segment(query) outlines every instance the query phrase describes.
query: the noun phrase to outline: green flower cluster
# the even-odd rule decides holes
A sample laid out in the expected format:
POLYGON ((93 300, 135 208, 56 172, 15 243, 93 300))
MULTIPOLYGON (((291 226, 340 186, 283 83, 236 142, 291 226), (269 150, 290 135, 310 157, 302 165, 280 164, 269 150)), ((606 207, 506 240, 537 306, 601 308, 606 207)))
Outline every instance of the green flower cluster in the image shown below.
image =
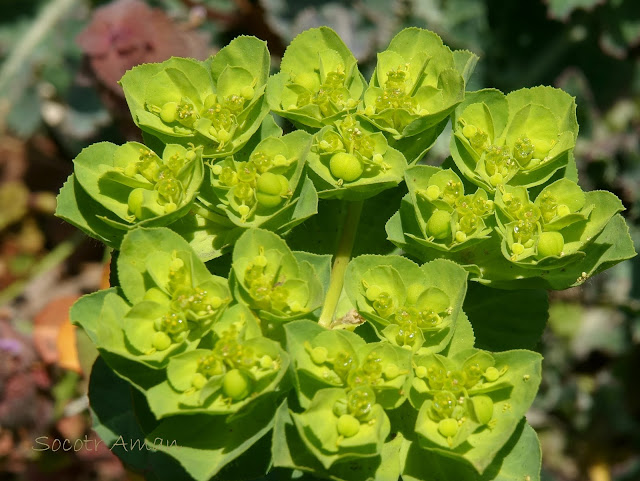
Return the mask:
POLYGON ((75 171, 59 194, 57 215, 119 251, 112 264, 114 287, 82 297, 71 310, 71 320, 84 329, 99 351, 89 390, 98 432, 108 439, 125 427, 146 440, 170 439, 177 445, 157 445, 154 455, 124 455, 127 461, 161 479, 300 479, 306 475, 339 481, 423 481, 437 478, 470 481, 506 477, 539 481, 539 442, 524 418, 540 385, 540 355, 518 348, 535 346, 534 331, 547 320, 538 310, 521 308, 536 297, 522 292, 495 294, 484 286, 467 289, 468 278, 498 288, 565 288, 634 255, 619 199, 609 192, 582 192, 573 156, 577 133, 574 99, 557 89, 538 87, 505 94, 490 89, 465 94, 465 84, 477 60, 470 52, 449 50, 435 33, 416 28, 405 28, 380 55, 368 85, 350 51, 334 31, 322 26, 299 34, 285 52, 279 72, 269 77, 270 60, 264 41, 240 36, 205 62, 178 58, 132 68, 121 81, 135 123, 143 130, 146 145, 98 143, 86 149, 75 160, 75 171), (397 212, 386 224, 389 243, 372 231, 388 198, 372 199, 404 181, 408 189, 397 212), (443 168, 417 164, 452 118, 451 156, 443 168), (300 129, 284 135, 269 109, 300 129), (356 241, 361 252, 388 254, 351 256, 356 241), (475 327, 479 346, 501 350, 497 353, 475 348, 475 327))
POLYGON ((259 127, 262 120, 268 112, 264 94, 270 63, 269 54, 264 43, 253 37, 238 37, 212 58, 202 63, 191 59, 173 58, 162 63, 141 65, 127 72, 121 81, 134 121, 142 129, 166 143, 182 143, 187 142, 203 146, 203 156, 208 157, 218 157, 228 155, 239 150, 259 127))
POLYGON ((457 108, 453 116, 454 133, 451 139, 451 153, 458 169, 472 182, 490 191, 503 184, 533 186, 546 182, 556 171, 568 165, 577 138, 578 128, 575 113, 576 106, 573 98, 563 91, 549 87, 536 87, 515 91, 507 95, 495 90, 484 90, 469 94, 457 108))
POLYGON ((301 194, 299 190, 294 197, 299 185, 303 188, 302 178, 307 154, 311 143, 311 135, 299 130, 281 137, 268 137, 258 143, 248 156, 248 160, 236 160, 235 156, 227 157, 210 166, 211 182, 210 195, 202 194, 211 209, 218 209, 234 223, 242 227, 260 226, 276 216, 280 216, 293 209, 301 194))
POLYGON ((506 96, 494 91, 482 91, 468 97, 456 110, 451 148, 454 161, 448 170, 421 165, 405 170, 405 179, 409 192, 403 200, 399 210, 386 225, 389 240, 424 261, 439 258, 447 258, 464 265, 477 281, 503 288, 538 287, 561 289, 580 284, 593 275, 631 254, 629 234, 620 213, 625 208, 616 196, 608 192, 583 192, 579 186, 572 155, 577 129, 574 100, 562 91, 542 87, 514 92, 506 96), (475 187, 473 194, 464 194, 471 187, 475 187), (619 242, 612 244, 611 238, 618 238, 619 242))
POLYGON ((407 165, 404 156, 398 151, 388 146, 387 140, 381 132, 374 132, 353 117, 348 116, 341 120, 337 120, 334 125, 324 127, 315 136, 315 141, 309 157, 309 165, 312 170, 312 177, 321 198, 339 198, 349 200, 361 200, 374 196, 383 190, 397 186, 407 165))

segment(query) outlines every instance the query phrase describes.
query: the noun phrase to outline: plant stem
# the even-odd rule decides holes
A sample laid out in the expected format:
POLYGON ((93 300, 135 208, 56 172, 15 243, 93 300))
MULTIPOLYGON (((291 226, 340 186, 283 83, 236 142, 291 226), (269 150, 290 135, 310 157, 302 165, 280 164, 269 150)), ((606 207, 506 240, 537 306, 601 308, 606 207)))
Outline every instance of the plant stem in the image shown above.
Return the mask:
POLYGON ((195 204, 193 204, 191 208, 191 212, 197 214, 211 222, 218 225, 228 227, 234 225, 228 218, 222 215, 216 213, 202 206, 195 204))
POLYGON ((348 264, 350 260, 364 201, 347 202, 347 211, 342 228, 339 242, 333 263, 330 282, 325 301, 324 306, 319 319, 319 324, 327 328, 331 326, 335 310, 341 294, 344 282, 344 275, 348 264))

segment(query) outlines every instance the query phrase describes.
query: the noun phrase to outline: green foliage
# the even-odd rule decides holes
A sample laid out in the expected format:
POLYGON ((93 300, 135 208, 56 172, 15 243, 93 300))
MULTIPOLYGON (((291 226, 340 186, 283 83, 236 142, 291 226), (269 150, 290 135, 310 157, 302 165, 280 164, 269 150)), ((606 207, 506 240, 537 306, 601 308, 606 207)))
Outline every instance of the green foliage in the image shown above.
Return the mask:
POLYGON ((541 383, 541 356, 533 351, 548 317, 545 288, 566 288, 634 254, 619 199, 606 191, 585 192, 578 186, 573 154, 577 133, 574 99, 561 91, 542 86, 505 95, 495 90, 463 93, 477 58, 467 51, 451 51, 432 31, 405 28, 378 57, 377 67, 367 85, 354 57, 336 33, 324 26, 298 35, 287 49, 279 72, 268 79, 269 59, 264 43, 242 36, 204 63, 179 58, 130 70, 121 81, 132 113, 154 151, 136 143, 94 145, 77 157, 75 172, 60 193, 58 215, 118 250, 117 286, 81 298, 70 312, 73 323, 83 327, 100 352, 92 378, 92 401, 102 435, 112 444, 119 429, 146 440, 167 439, 150 458, 122 455, 127 463, 159 471, 180 467, 194 480, 255 478, 265 475, 297 480, 303 474, 340 481, 541 479, 538 437, 523 419, 541 383), (451 159, 444 168, 417 164, 452 116, 451 159), (269 108, 302 129, 284 135, 268 112, 269 108), (392 213, 391 200, 400 201, 400 208, 385 225, 390 243, 383 239, 380 212, 392 213), (113 381, 113 409, 96 394, 113 381), (113 414, 115 407, 125 412, 121 420, 113 414))

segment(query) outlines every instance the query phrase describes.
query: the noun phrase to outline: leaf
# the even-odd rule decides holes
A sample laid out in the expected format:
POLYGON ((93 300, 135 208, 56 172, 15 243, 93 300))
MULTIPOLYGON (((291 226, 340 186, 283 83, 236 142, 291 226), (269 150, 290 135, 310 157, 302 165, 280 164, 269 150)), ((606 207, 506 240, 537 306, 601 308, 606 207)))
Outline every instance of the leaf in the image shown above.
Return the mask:
POLYGON ((299 186, 312 139, 311 135, 303 131, 296 131, 281 137, 267 137, 258 143, 250 154, 244 153, 241 157, 249 160, 241 162, 233 158, 228 158, 210 168, 211 187, 205 187, 199 197, 213 209, 228 217, 234 225, 244 228, 257 227, 270 225, 272 230, 287 230, 286 223, 293 223, 304 216, 311 215, 314 208, 313 195, 306 191, 310 186, 299 186), (260 186, 265 179, 267 188, 273 188, 274 179, 280 179, 279 189, 266 195, 260 186), (240 195, 240 187, 246 190, 240 195), (305 205, 297 206, 299 200, 305 205))
POLYGON ((540 481, 541 448, 535 432, 524 420, 519 423, 517 428, 509 440, 502 448, 483 474, 479 475, 470 465, 434 451, 421 449, 415 442, 404 448, 406 455, 402 475, 402 479, 406 481, 436 481, 442 479, 455 479, 459 481, 520 481, 525 479, 533 481, 540 481))
MULTIPOLYGON (((391 40, 388 49, 378 54, 378 61, 368 89, 365 93, 364 100, 365 110, 358 113, 377 128, 386 132, 388 136, 396 140, 421 134, 430 129, 439 130, 450 113, 464 98, 464 79, 456 67, 453 54, 449 48, 443 45, 442 40, 433 32, 413 27, 402 30, 391 40)), ((461 53, 459 59, 461 71, 472 69, 470 58, 461 53)), ((409 156, 411 163, 419 157, 420 152, 409 156)), ((430 145, 426 141, 424 149, 428 149, 430 145)))
POLYGON ((307 349, 311 345, 316 344, 326 349, 330 355, 344 352, 354 357, 357 363, 356 351, 366 345, 365 341, 356 334, 345 330, 328 330, 317 323, 309 320, 296 320, 284 325, 287 350, 291 358, 291 363, 293 370, 294 383, 300 404, 304 408, 308 407, 315 393, 322 388, 340 386, 345 384, 332 369, 333 376, 327 379, 320 374, 326 369, 317 365, 313 362, 307 349))
POLYGON ((379 133, 375 133, 362 125, 350 116, 341 121, 336 121, 335 126, 324 127, 316 134, 314 144, 308 158, 308 163, 312 171, 312 177, 320 198, 335 198, 352 201, 364 200, 396 186, 401 182, 403 173, 407 165, 404 156, 396 150, 388 146, 387 140, 379 133), (357 141, 352 139, 350 132, 355 130, 360 132, 357 141), (328 147, 322 147, 326 143, 328 147))
MULTIPOLYGON (((490 466, 502 447, 506 444, 535 398, 541 379, 541 356, 534 352, 522 350, 513 350, 493 354, 496 369, 503 373, 497 381, 485 383, 468 390, 470 396, 481 394, 490 398, 493 405, 492 409, 493 413, 489 426, 478 427, 471 418, 465 425, 470 423, 470 428, 474 431, 459 439, 454 438, 452 446, 438 432, 437 423, 427 414, 432 401, 426 401, 422 406, 416 422, 416 432, 421 435, 420 442, 422 447, 463 459, 468 462, 481 474, 490 466)), ((448 363, 459 366, 477 350, 458 352, 448 363)))
POLYGON ((116 287, 84 296, 78 300, 70 310, 70 319, 72 324, 80 326, 98 349, 102 357, 117 374, 141 390, 145 390, 158 383, 163 375, 161 371, 157 370, 157 361, 154 365, 153 356, 149 356, 145 359, 130 348, 125 336, 122 325, 125 315, 129 310, 129 306, 117 293, 116 287))
POLYGON ((211 59, 205 62, 175 57, 161 63, 135 67, 124 75, 121 81, 129 107, 136 125, 155 136, 165 143, 179 143, 187 147, 191 143, 204 146, 204 157, 224 157, 239 150, 259 128, 262 121, 268 113, 268 107, 264 98, 264 89, 269 68, 269 58, 265 43, 251 37, 240 37, 219 51, 220 60, 211 59), (209 112, 210 103, 226 106, 236 100, 242 103, 233 117, 213 115, 209 112), (171 116, 160 116, 162 111, 178 104, 190 112, 189 116, 171 121, 171 116), (222 78, 220 87, 224 90, 225 78, 235 81, 230 84, 238 90, 220 99, 212 95, 217 91, 218 81, 222 78), (252 74, 255 81, 249 81, 252 74), (226 66, 228 72, 223 74, 226 66))
POLYGON ((77 353, 74 356, 75 344, 75 340, 72 329, 70 338, 68 332, 63 332, 63 327, 68 324, 71 327, 68 320, 69 310, 78 298, 77 296, 66 296, 55 299, 48 303, 35 317, 33 327, 33 340, 34 346, 40 357, 47 364, 59 364, 64 367, 63 363, 67 363, 67 366, 71 366, 73 370, 78 370, 77 353), (68 351, 64 351, 59 348, 66 344, 68 351))
POLYGON ((221 256, 230 249, 233 244, 242 233, 242 229, 235 226, 223 225, 219 222, 213 221, 199 214, 203 212, 199 210, 196 212, 192 212, 182 217, 167 227, 178 234, 187 241, 198 257, 204 262, 214 259, 221 256))
POLYGON ((541 289, 533 290, 514 290, 506 291, 487 287, 474 283, 470 283, 464 305, 464 309, 470 319, 475 335, 477 348, 495 351, 501 351, 511 349, 535 349, 541 337, 547 322, 549 306, 547 292, 541 289))
POLYGON ((296 469, 336 481, 397 481, 400 473, 400 450, 403 439, 399 436, 383 445, 380 456, 374 457, 360 458, 350 461, 344 461, 334 464, 327 470, 322 465, 310 452, 302 448, 302 441, 292 419, 286 400, 278 409, 273 433, 272 448, 273 466, 296 469))
POLYGON ((267 85, 267 100, 272 111, 297 123, 316 129, 329 125, 349 112, 353 112, 358 104, 365 87, 365 82, 357 67, 356 59, 342 40, 333 30, 327 27, 311 28, 298 35, 290 44, 286 50, 281 63, 280 73, 271 77, 267 85), (313 103, 310 97, 319 93, 322 84, 324 92, 335 92, 341 97, 339 102, 330 101, 327 94, 323 93, 324 97, 313 103), (343 77, 326 84, 327 75, 332 72, 343 77))
POLYGON ((165 288, 168 278, 159 286, 157 280, 153 278, 149 268, 149 260, 154 259, 153 268, 164 269, 168 272, 172 253, 177 251, 184 252, 189 256, 191 263, 193 287, 213 279, 217 282, 227 283, 220 278, 212 276, 206 268, 203 262, 198 258, 184 239, 174 232, 166 228, 151 228, 145 229, 139 228, 130 232, 123 241, 121 249, 121 254, 118 258, 118 276, 123 292, 132 303, 140 302, 150 288, 155 287, 165 288), (157 262, 164 256, 163 263, 157 262))
POLYGON ((366 422, 361 422, 357 433, 338 442, 340 435, 337 428, 338 418, 334 410, 334 405, 342 400, 346 401, 347 395, 345 389, 335 388, 326 388, 316 392, 310 404, 302 414, 292 413, 292 417, 299 434, 305 445, 322 464, 327 469, 337 462, 349 459, 375 456, 381 453, 382 446, 390 431, 390 422, 383 408, 378 404, 374 404, 371 408, 371 418, 366 422))
POLYGON ((137 416, 133 409, 133 400, 136 395, 129 384, 114 374, 105 363, 103 359, 99 357, 94 364, 89 382, 89 394, 93 424, 93 428, 100 437, 124 463, 138 470, 145 472, 154 479, 165 481, 173 479, 183 479, 187 475, 177 462, 165 455, 153 449, 154 440, 147 444, 137 416))
POLYGON ((547 288, 559 290, 582 284, 588 278, 624 260, 634 257, 636 253, 623 218, 618 213, 609 221, 600 234, 593 238, 586 248, 585 256, 577 262, 572 262, 555 269, 548 269, 542 266, 534 269, 520 267, 505 258, 500 247, 501 239, 497 232, 493 232, 489 239, 459 252, 441 252, 419 243, 420 232, 411 203, 406 196, 402 203, 400 211, 393 216, 386 225, 387 234, 393 243, 415 257, 424 261, 440 258, 447 258, 464 266, 470 273, 470 278, 486 285, 501 289, 526 289, 547 288))
POLYGON ((243 68, 254 76, 257 87, 265 85, 269 75, 270 63, 270 58, 266 42, 251 36, 238 36, 230 42, 213 57, 210 64, 213 79, 216 83, 225 68, 230 65, 243 68))
POLYGON ((555 172, 567 166, 570 160, 570 153, 574 148, 578 129, 575 100, 563 91, 549 87, 536 87, 529 89, 521 89, 504 96, 500 91, 489 89, 470 93, 456 109, 453 118, 453 134, 451 138, 450 147, 453 159, 463 175, 472 182, 490 192, 503 183, 513 185, 536 186, 548 181, 555 172), (498 147, 513 162, 510 167, 499 167, 500 177, 496 178, 493 171, 486 171, 485 160, 498 147), (517 160, 515 142, 526 137, 532 142, 533 148, 528 157, 517 160))
POLYGON ((254 309, 260 310, 260 317, 271 320, 286 321, 306 316, 320 306, 324 298, 324 289, 312 264, 306 261, 299 262, 284 241, 274 233, 259 229, 249 229, 239 238, 234 249, 232 269, 237 282, 236 297, 254 309))
POLYGON ((206 481, 217 474, 222 468, 248 450, 272 429, 274 421, 274 407, 273 400, 266 400, 256 403, 253 408, 243 416, 229 420, 222 416, 214 416, 198 414, 187 416, 175 416, 160 422, 156 428, 146 435, 147 442, 152 442, 156 439, 162 439, 166 443, 156 446, 157 450, 177 460, 187 473, 196 481, 206 481))
MULTIPOLYGON (((459 352, 473 348, 476 340, 475 336, 474 329, 465 313, 461 312, 458 318, 454 332, 452 337, 450 343, 443 352, 443 355, 448 357, 456 355, 459 352)), ((469 296, 469 291, 467 291, 467 299, 469 296)), ((473 283, 469 284, 473 287, 473 283)))
POLYGON ((433 327, 421 326, 425 341, 421 349, 427 349, 436 353, 444 348, 453 335, 466 290, 466 272, 455 263, 439 261, 418 267, 415 263, 406 258, 398 256, 380 256, 364 255, 351 260, 347 268, 345 285, 344 289, 351 302, 361 314, 379 326, 402 324, 394 315, 413 306, 419 311, 432 310, 444 317, 433 327), (393 300, 393 309, 388 313, 383 313, 375 309, 373 302, 379 296, 369 299, 369 287, 386 292, 393 300), (447 306, 443 308, 436 308, 437 301, 428 301, 422 305, 430 292, 438 292, 445 296, 447 306))
POLYGON ((109 223, 105 223, 103 220, 113 215, 87 194, 77 180, 74 174, 72 173, 61 189, 57 199, 56 216, 73 225, 84 232, 88 235, 102 242, 106 245, 114 248, 118 248, 126 231, 112 227, 109 223))

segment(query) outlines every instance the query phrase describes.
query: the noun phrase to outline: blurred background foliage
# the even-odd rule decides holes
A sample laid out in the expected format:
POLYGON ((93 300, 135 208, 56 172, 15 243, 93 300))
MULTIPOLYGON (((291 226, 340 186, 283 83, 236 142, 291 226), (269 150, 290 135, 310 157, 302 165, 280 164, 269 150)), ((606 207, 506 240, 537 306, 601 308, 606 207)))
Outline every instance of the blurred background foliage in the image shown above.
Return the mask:
MULTIPOLYGON (((68 323, 67 309, 77 297, 107 284, 103 249, 54 218, 55 194, 72 169, 71 159, 84 147, 98 140, 121 141, 138 138, 116 81, 131 66, 176 55, 205 58, 239 34, 251 34, 267 40, 276 68, 284 49, 294 36, 312 26, 329 25, 339 33, 359 60, 365 76, 373 70, 376 52, 384 49, 393 35, 406 25, 424 27, 437 32, 450 47, 469 49, 482 57, 468 89, 492 87, 507 91, 540 84, 557 85, 577 97, 580 136, 576 150, 581 184, 587 189, 610 189, 623 200, 636 246, 640 244, 640 9, 637 0, 335 0, 120 0, 113 2, 82 0, 2 0, 0 20, 0 480, 90 479, 109 480, 139 479, 125 470, 107 449, 54 452, 53 439, 93 439, 84 391, 94 353, 68 323), (36 437, 44 436, 53 449, 33 451, 36 437)), ((549 323, 538 349, 545 355, 543 387, 528 417, 540 435, 544 453, 543 480, 630 481, 640 479, 640 384, 637 379, 640 362, 640 259, 621 264, 575 289, 553 293, 549 323)), ((429 163, 439 163, 449 154, 446 132, 426 158, 429 163)))

